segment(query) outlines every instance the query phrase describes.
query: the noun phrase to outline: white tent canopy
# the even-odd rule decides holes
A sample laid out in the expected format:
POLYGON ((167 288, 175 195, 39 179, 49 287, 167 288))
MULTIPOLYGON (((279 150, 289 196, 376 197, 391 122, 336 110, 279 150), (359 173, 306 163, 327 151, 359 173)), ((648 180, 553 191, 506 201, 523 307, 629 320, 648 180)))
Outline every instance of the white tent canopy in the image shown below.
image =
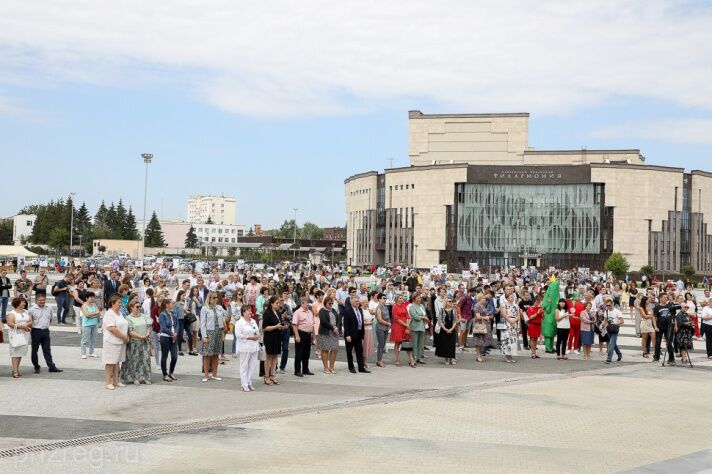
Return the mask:
POLYGON ((19 246, 10 245, 0 245, 0 258, 17 257, 19 256, 27 258, 32 257, 37 257, 37 254, 28 250, 24 246, 18 245, 19 246))

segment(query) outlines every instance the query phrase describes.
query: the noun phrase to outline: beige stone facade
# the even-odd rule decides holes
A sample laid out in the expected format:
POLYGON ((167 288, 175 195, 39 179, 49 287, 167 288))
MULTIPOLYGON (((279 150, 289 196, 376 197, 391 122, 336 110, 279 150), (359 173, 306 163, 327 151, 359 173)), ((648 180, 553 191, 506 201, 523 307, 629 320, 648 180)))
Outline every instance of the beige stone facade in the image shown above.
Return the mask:
MULTIPOLYGON (((535 150, 527 145, 529 114, 476 114, 428 115, 413 110, 409 114, 409 145, 410 167, 367 172, 345 179, 348 262, 355 265, 407 263, 424 269, 440 262, 460 267, 468 259, 483 258, 482 254, 468 254, 457 248, 458 214, 457 192, 467 186, 489 185, 564 186, 572 183, 583 186, 581 192, 600 194, 600 222, 595 222, 595 232, 600 232, 600 250, 598 254, 563 256, 538 256, 535 262, 560 261, 583 266, 598 266, 612 252, 620 252, 627 258, 633 271, 650 264, 657 270, 677 271, 683 265, 692 265, 699 271, 712 271, 712 225, 707 225, 712 219, 712 173, 697 171, 686 173, 682 168, 645 165, 645 160, 638 149, 612 150, 535 150)), ((504 253, 510 263, 521 262, 528 252, 524 249, 516 255, 504 253)))

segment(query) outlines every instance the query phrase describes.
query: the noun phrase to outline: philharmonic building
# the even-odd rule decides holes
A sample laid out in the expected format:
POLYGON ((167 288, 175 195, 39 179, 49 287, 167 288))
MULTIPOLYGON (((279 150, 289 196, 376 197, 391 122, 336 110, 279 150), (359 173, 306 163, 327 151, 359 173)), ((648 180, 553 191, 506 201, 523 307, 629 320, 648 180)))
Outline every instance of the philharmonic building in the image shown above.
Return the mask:
POLYGON ((691 265, 699 272, 712 272, 712 200, 712 173, 675 167, 647 165, 639 150, 537 150, 527 145, 529 114, 425 114, 415 111, 409 112, 409 166, 357 174, 345 180, 347 224, 347 262, 352 265, 411 264, 421 269, 444 263, 452 273, 463 270, 473 261, 482 266, 521 265, 601 268, 611 252, 621 252, 635 271, 648 264, 658 271, 679 271, 681 266, 691 265))

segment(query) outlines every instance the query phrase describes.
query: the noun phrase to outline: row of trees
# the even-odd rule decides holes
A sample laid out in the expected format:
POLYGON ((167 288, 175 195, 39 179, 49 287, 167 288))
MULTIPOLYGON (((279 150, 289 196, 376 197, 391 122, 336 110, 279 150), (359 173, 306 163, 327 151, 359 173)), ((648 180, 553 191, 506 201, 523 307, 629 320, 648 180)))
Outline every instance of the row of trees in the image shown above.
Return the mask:
MULTIPOLYGON (((138 240, 140 236, 137 226, 136 219, 131 207, 126 208, 120 198, 117 204, 113 202, 107 207, 103 200, 93 218, 84 202, 77 209, 70 195, 66 200, 61 198, 45 204, 35 204, 23 208, 19 213, 36 215, 33 231, 28 239, 28 243, 46 245, 55 249, 66 249, 70 247, 70 225, 73 211, 72 241, 71 246, 81 242, 87 251, 91 252, 92 240, 99 239, 138 240)), ((164 238, 155 211, 146 228, 146 247, 160 247, 164 246, 164 238)), ((0 237, 4 237, 4 233, 0 229, 0 237)), ((10 242, 13 235, 10 230, 10 242)), ((13 228, 10 220, 10 229, 13 228)))
POLYGON ((319 240, 324 238, 324 230, 312 222, 306 222, 300 227, 295 225, 295 219, 285 220, 281 226, 277 229, 264 231, 267 234, 277 238, 292 239, 295 235, 295 226, 296 228, 296 236, 298 239, 319 240))
MULTIPOLYGON (((630 268, 630 265, 626 258, 619 252, 614 252, 606 261, 604 265, 604 269, 611 272, 617 279, 624 279, 630 268)), ((680 273, 685 276, 689 280, 697 273, 694 267, 690 265, 685 265, 680 268, 680 273)), ((650 265, 645 265, 639 269, 639 273, 648 277, 652 276, 657 271, 650 265)))

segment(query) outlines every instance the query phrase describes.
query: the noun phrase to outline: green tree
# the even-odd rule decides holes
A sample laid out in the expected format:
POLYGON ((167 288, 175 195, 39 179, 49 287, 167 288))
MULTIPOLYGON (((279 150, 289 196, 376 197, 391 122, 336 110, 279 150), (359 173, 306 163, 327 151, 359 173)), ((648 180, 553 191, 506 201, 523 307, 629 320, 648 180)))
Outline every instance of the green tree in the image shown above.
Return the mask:
POLYGON ((198 238, 195 232, 195 228, 191 225, 186 235, 185 243, 185 247, 188 248, 197 248, 199 244, 198 238))
POLYGON ((121 235, 121 224, 119 220, 118 215, 115 204, 112 202, 107 211, 106 216, 106 224, 110 235, 112 239, 117 237, 121 235))
POLYGON ((680 272, 684 275, 685 275, 686 279, 689 280, 695 275, 696 271, 694 267, 690 265, 685 265, 680 268, 680 272))
POLYGON ((309 222, 305 222, 302 227, 299 231, 299 236, 303 239, 314 240, 318 240, 323 239, 324 235, 323 229, 313 223, 309 222))
POLYGON ((155 211, 154 211, 151 218, 148 223, 146 227, 145 242, 146 247, 164 247, 164 238, 162 230, 155 211))
POLYGON ((46 244, 55 249, 59 250, 68 248, 69 240, 70 235, 68 229, 59 227, 58 227, 51 230, 47 240, 46 244))
POLYGON ((94 217, 94 229, 108 229, 108 210, 104 202, 103 199, 94 217))
POLYGON ((120 198, 116 207, 116 218, 117 226, 116 230, 117 236, 120 236, 120 238, 126 238, 125 236, 128 232, 126 231, 127 217, 127 211, 123 204, 122 199, 120 198))
POLYGON ((13 245, 13 221, 10 219, 5 219, 0 226, 0 245, 13 245))
POLYGON ((253 228, 251 226, 247 234, 247 236, 252 237, 255 235, 254 232, 253 228))
POLYGON ((37 244, 49 244, 50 234, 53 229, 58 228, 65 228, 69 234, 70 215, 72 206, 71 200, 65 201, 61 199, 55 201, 51 201, 46 204, 39 204, 28 206, 22 212, 32 212, 36 217, 32 233, 29 238, 29 242, 37 244))
POLYGON ((617 279, 623 279, 627 273, 629 269, 630 265, 626 258, 622 254, 618 252, 614 252, 606 261, 604 267, 606 271, 610 271, 617 279))
POLYGON ((654 268, 650 265, 645 265, 640 268, 639 273, 648 277, 650 277, 654 272, 654 268))
POLYGON ((130 206, 126 215, 125 221, 122 234, 122 238, 126 240, 139 240, 139 232, 138 232, 136 220, 131 207, 130 206))
MULTIPOLYGON (((294 239, 294 233, 296 225, 294 218, 289 220, 285 220, 279 229, 274 230, 266 231, 267 234, 277 238, 290 239, 294 239)), ((297 234, 300 232, 297 226, 297 234)))
POLYGON ((84 242, 91 241, 91 235, 92 227, 91 218, 87 207, 85 203, 83 202, 79 209, 76 212, 74 218, 74 231, 77 235, 81 235, 84 242))
POLYGON ((228 256, 230 257, 234 257, 236 254, 236 247, 231 247, 229 248, 228 249, 228 256))

